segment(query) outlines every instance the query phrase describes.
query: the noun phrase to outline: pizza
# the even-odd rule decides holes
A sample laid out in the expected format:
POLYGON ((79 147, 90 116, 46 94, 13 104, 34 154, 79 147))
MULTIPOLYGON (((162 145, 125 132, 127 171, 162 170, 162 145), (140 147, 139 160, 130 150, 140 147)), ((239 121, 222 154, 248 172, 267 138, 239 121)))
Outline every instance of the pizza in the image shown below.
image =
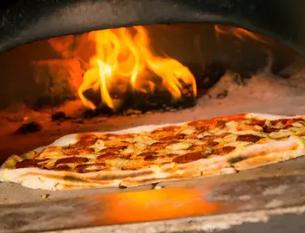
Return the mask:
POLYGON ((196 120, 175 124, 143 126, 115 132, 97 132, 73 134, 62 137, 50 145, 36 149, 21 155, 13 155, 6 160, 0 170, 0 182, 15 182, 27 187, 51 190, 76 189, 98 187, 126 187, 157 183, 161 181, 176 180, 233 173, 274 163, 296 158, 305 154, 305 116, 295 116, 291 117, 248 113, 228 116, 217 117, 210 119, 196 120))

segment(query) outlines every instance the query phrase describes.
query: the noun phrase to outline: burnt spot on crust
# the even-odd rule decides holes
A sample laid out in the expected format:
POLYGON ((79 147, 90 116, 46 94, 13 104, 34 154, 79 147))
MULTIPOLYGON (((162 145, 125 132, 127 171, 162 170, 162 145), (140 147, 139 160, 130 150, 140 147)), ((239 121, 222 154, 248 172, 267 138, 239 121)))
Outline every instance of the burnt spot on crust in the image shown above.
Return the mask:
POLYGON ((78 177, 72 176, 65 176, 62 178, 66 181, 77 182, 84 182, 86 181, 78 177))
POLYGON ((106 166, 105 163, 99 163, 101 162, 94 164, 81 164, 76 166, 75 169, 77 172, 82 173, 88 172, 99 171, 103 170, 106 166), (97 167, 93 170, 88 170, 90 171, 86 170, 91 167, 94 167, 92 166, 97 167))
POLYGON ((231 158, 227 161, 232 164, 235 163, 239 162, 245 159, 243 156, 239 156, 231 158))
POLYGON ((252 142, 254 143, 260 140, 262 137, 256 135, 250 134, 246 134, 242 135, 238 135, 236 139, 237 141, 252 142))
POLYGON ((175 157, 173 160, 173 162, 180 163, 186 163, 198 160, 203 158, 202 153, 200 152, 192 152, 190 153, 189 153, 175 157))
POLYGON ((146 152, 144 156, 144 160, 147 161, 152 161, 157 159, 158 157, 156 154, 156 153, 151 152, 153 153, 147 152, 146 152))
POLYGON ((126 173, 124 174, 115 174, 115 173, 104 175, 97 176, 96 180, 107 180, 120 179, 136 177, 144 176, 154 174, 154 172, 150 170, 142 171, 134 171, 131 169, 123 169, 121 170, 125 170, 126 173))
POLYGON ((69 158, 64 158, 60 159, 55 162, 55 166, 60 165, 58 164, 74 163, 85 163, 89 161, 89 159, 88 158, 80 157, 67 157, 69 158))
POLYGON ((157 159, 158 157, 157 156, 149 155, 147 156, 145 156, 144 159, 146 161, 152 161, 157 159))

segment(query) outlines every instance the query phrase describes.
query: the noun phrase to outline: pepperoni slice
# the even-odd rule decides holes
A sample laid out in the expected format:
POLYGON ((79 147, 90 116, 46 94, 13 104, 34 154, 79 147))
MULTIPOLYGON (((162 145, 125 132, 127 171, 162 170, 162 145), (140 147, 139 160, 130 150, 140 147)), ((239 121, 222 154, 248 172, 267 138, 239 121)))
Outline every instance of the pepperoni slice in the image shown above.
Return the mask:
POLYGON ((60 165, 58 164, 74 163, 84 163, 89 161, 89 159, 88 158, 80 157, 67 157, 69 158, 64 158, 60 159, 55 162, 55 166, 60 165))
POLYGON ((56 170, 65 171, 69 171, 71 168, 67 165, 60 165, 54 168, 56 170))
POLYGON ((164 141, 171 140, 176 140, 183 139, 187 136, 184 134, 175 134, 177 135, 172 135, 166 136, 161 138, 161 140, 166 140, 164 141))
POLYGON ((243 135, 238 135, 236 140, 239 141, 252 142, 254 143, 260 140, 262 137, 255 135, 250 134, 247 134, 243 135))
POLYGON ((222 129, 225 127, 226 121, 222 120, 218 120, 216 124, 216 127, 222 129))
POLYGON ((97 137, 96 135, 92 134, 84 134, 80 136, 78 142, 74 145, 82 147, 86 147, 94 144, 98 138, 97 137))
POLYGON ((268 133, 277 132, 281 129, 279 128, 277 128, 266 126, 267 125, 263 126, 263 132, 268 133))
POLYGON ((156 155, 156 153, 152 152, 144 152, 139 154, 136 156, 144 157, 145 162, 146 161, 149 161, 154 160, 158 158, 156 155))
POLYGON ((190 153, 189 153, 182 155, 179 156, 174 158, 173 161, 173 162, 180 163, 186 163, 198 160, 204 157, 202 156, 201 152, 192 152, 190 153))
POLYGON ((157 159, 159 157, 152 155, 148 155, 144 157, 144 160, 147 161, 152 161, 157 159))
POLYGON ((173 143, 178 142, 175 140, 173 141, 159 141, 154 143, 150 145, 150 149, 153 150, 160 149, 158 148, 163 148, 173 143))
POLYGON ((70 155, 85 154, 89 154, 94 152, 94 149, 92 148, 82 148, 75 146, 69 146, 71 147, 67 147, 62 150, 65 155, 70 155))
POLYGON ((236 148, 233 146, 225 146, 223 147, 219 148, 213 152, 215 153, 213 154, 222 155, 227 154, 234 150, 236 148))
POLYGON ((122 150, 127 148, 129 146, 123 145, 121 146, 114 146, 108 147, 104 149, 103 148, 100 152, 103 154, 110 154, 112 155, 117 154, 122 150))
POLYGON ((16 168, 20 168, 35 167, 39 167, 38 164, 39 160, 30 159, 27 159, 20 161, 16 163, 16 168))
POLYGON ((113 152, 107 152, 103 154, 102 154, 97 157, 98 160, 113 159, 118 157, 117 153, 113 152))
POLYGON ((263 127, 265 124, 265 120, 252 119, 251 123, 249 124, 255 126, 257 125, 263 127))
POLYGON ((208 141, 207 144, 207 146, 211 147, 215 146, 219 144, 219 142, 215 141, 208 141))

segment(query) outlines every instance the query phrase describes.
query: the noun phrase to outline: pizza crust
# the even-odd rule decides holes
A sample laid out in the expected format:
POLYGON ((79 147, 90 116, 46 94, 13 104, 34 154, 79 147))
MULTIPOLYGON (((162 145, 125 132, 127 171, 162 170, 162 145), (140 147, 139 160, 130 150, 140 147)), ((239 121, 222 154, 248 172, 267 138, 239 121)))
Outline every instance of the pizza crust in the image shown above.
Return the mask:
MULTIPOLYGON (((101 171, 81 173, 69 171, 48 170, 34 167, 11 169, 4 163, 0 172, 0 181, 20 183, 23 186, 36 189, 58 190, 67 189, 74 189, 100 187, 115 187, 124 186, 128 187, 154 183, 162 181, 177 180, 206 176, 228 174, 268 164, 295 158, 305 154, 304 141, 301 137, 292 136, 287 139, 274 141, 261 144, 254 144, 245 148, 241 142, 240 147, 224 156, 216 154, 209 158, 205 159, 199 159, 195 161, 180 164, 172 163, 157 166, 153 165, 134 170, 124 170, 116 169, 101 171), (242 161, 233 164, 228 161, 232 160, 240 157, 244 157, 242 161)), ((123 135, 125 134, 149 132, 165 127, 180 126, 188 122, 181 123, 141 126, 118 131, 100 132, 95 132, 80 134, 71 134, 62 137, 47 146, 37 148, 33 152, 38 153, 49 147, 64 147, 78 142, 81 136, 89 134, 99 136, 107 134, 123 135)), ((293 117, 269 115, 265 114, 250 113, 242 115, 246 119, 256 118, 254 119, 271 120, 305 118, 302 116, 293 116, 293 117)), ((14 155, 10 158, 17 161, 24 159, 23 157, 14 155)), ((243 134, 251 133, 251 131, 243 130, 243 134)), ((259 135, 256 131, 254 135, 259 135)))

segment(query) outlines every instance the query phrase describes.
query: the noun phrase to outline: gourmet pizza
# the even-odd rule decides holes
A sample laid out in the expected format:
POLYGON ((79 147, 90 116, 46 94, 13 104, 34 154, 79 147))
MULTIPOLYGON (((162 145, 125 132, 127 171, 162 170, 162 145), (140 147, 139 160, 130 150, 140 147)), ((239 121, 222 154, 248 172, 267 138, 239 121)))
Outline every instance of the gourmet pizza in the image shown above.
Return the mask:
POLYGON ((96 132, 67 135, 57 140, 52 144, 21 155, 13 155, 7 159, 0 170, 0 181, 7 182, 15 182, 27 187, 53 190, 98 187, 108 187, 135 186, 169 180, 175 180, 224 174, 234 173, 244 170, 295 158, 305 154, 305 116, 288 117, 258 114, 241 114, 234 115, 161 126, 144 126, 116 132, 96 132))

